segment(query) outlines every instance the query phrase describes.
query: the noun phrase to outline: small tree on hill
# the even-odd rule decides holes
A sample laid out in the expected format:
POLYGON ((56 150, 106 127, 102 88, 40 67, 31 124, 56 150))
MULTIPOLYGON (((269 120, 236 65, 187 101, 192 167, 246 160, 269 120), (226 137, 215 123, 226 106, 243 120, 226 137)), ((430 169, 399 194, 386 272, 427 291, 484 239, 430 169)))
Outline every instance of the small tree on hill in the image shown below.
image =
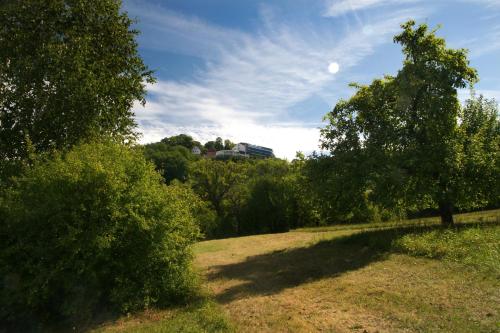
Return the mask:
POLYGON ((180 134, 175 136, 169 137, 167 137, 161 140, 161 142, 171 147, 178 146, 182 146, 190 150, 194 147, 201 147, 201 146, 200 142, 194 140, 191 136, 184 134, 180 134))
POLYGON ((225 149, 224 148, 223 141, 221 137, 217 137, 215 141, 215 143, 214 147, 217 151, 225 149))

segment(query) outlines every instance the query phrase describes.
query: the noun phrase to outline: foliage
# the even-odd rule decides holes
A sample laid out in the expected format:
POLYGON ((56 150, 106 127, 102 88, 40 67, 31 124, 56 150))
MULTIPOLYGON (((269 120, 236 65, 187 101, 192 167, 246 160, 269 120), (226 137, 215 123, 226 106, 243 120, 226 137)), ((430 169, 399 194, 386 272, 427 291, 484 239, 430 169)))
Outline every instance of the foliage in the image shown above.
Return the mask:
POLYGON ((204 144, 204 148, 206 149, 210 149, 218 151, 221 150, 230 150, 236 145, 228 139, 224 140, 220 137, 217 137, 215 141, 209 141, 204 144))
POLYGON ((278 159, 245 160, 235 161, 222 161, 203 159, 193 164, 190 174, 190 182, 194 190, 203 199, 209 202, 217 214, 217 227, 212 236, 225 236, 287 231, 291 228, 310 224, 313 219, 311 212, 307 211, 309 201, 303 199, 306 192, 298 190, 301 185, 298 181, 300 173, 300 167, 297 163, 294 167, 286 161, 278 159))
POLYGON ((291 203, 292 216, 291 227, 318 226, 323 222, 322 220, 318 203, 320 202, 317 195, 316 188, 317 184, 312 183, 310 175, 308 175, 308 170, 307 166, 312 157, 306 159, 304 154, 298 151, 294 160, 290 163, 288 172, 284 178, 287 190, 292 199, 291 203))
POLYGON ((400 251, 416 256, 421 256, 431 258, 442 259, 451 262, 455 262, 496 276, 500 276, 500 226, 490 226, 488 227, 473 227, 461 229, 443 230, 435 230, 422 233, 415 233, 406 235, 394 241, 393 246, 400 251))
POLYGON ((288 210, 289 206, 289 199, 286 195, 290 192, 283 187, 287 186, 281 181, 272 177, 264 176, 253 181, 250 190, 248 201, 246 202, 242 216, 242 223, 240 229, 240 234, 253 234, 266 233, 285 232, 289 230, 291 217, 288 210))
POLYGON ((206 159, 201 159, 192 165, 190 175, 190 181, 195 192, 204 200, 208 201, 217 214, 219 221, 219 233, 226 234, 232 234, 237 227, 237 221, 236 226, 230 223, 229 219, 224 219, 226 212, 224 205, 224 201, 231 196, 235 200, 234 190, 243 183, 246 175, 245 169, 247 165, 243 163, 238 163, 234 161, 222 161, 206 159))
POLYGON ((460 116, 460 123, 459 128, 462 140, 463 154, 463 169, 462 180, 465 194, 458 203, 461 209, 475 209, 487 207, 500 207, 500 122, 498 106, 496 100, 489 100, 480 95, 478 98, 473 93, 471 98, 467 100, 460 116))
POLYGON ((68 148, 80 141, 99 136, 109 136, 125 142, 135 138, 132 106, 135 101, 145 102, 145 82, 153 82, 152 75, 139 56, 135 39, 137 31, 131 29, 132 22, 120 8, 121 0, 85 1, 17 1, 7 0, 0 5, 0 20, 2 24, 0 31, 0 138, 0 160, 26 158, 28 138, 37 152, 68 148))
POLYGON ((301 176, 302 192, 301 201, 307 200, 307 211, 315 213, 308 218, 310 222, 300 225, 311 225, 312 220, 317 225, 321 224, 383 222, 404 217, 404 212, 401 207, 394 207, 388 208, 376 203, 372 198, 372 192, 365 187, 366 180, 365 169, 355 167, 359 157, 346 155, 334 157, 326 155, 314 155, 305 160, 302 169, 301 176))
POLYGON ((182 183, 178 181, 173 181, 169 187, 174 188, 178 198, 184 202, 189 203, 189 208, 193 217, 200 229, 201 233, 201 237, 212 237, 215 235, 217 228, 217 215, 210 205, 210 203, 201 199, 192 189, 187 183, 182 183))
POLYGON ((224 141, 224 150, 230 150, 234 148, 235 147, 235 143, 234 143, 228 139, 227 139, 225 140, 224 141))
POLYGON ((225 149, 224 148, 223 141, 221 137, 217 137, 215 141, 214 147, 217 151, 225 149))
MULTIPOLYGON (((398 210, 402 207, 417 209, 429 207, 439 207, 443 224, 453 224, 452 211, 467 196, 472 199, 471 192, 485 190, 481 188, 466 188, 463 181, 465 170, 462 133, 458 120, 461 113, 456 90, 472 84, 478 79, 475 70, 469 67, 466 50, 447 49, 444 39, 436 37, 435 31, 429 31, 425 24, 415 27, 415 22, 410 21, 402 25, 403 31, 393 39, 402 45, 405 58, 402 68, 395 77, 388 76, 375 80, 369 85, 353 85, 357 91, 351 99, 340 101, 326 117, 330 124, 322 130, 323 147, 330 150, 333 167, 333 178, 343 184, 348 184, 348 192, 354 193, 357 198, 366 193, 371 201, 384 207, 398 210)), ((339 198, 339 202, 349 205, 349 201, 339 198)), ((475 163, 473 159, 469 159, 469 168, 475 163)), ((496 163, 490 162, 482 165, 490 167, 496 163)), ((463 109, 466 114, 471 107, 463 109)), ((498 150, 498 144, 492 150, 498 150)), ((484 150, 479 154, 484 156, 484 150)))
POLYGON ((251 164, 248 170, 248 196, 243 209, 240 219, 242 222, 239 230, 240 234, 252 234, 282 232, 288 231, 292 224, 293 213, 291 203, 293 199, 289 186, 289 184, 284 180, 289 171, 289 166, 287 162, 279 159, 269 159, 265 160, 257 160, 251 164))
POLYGON ((172 180, 176 179, 180 181, 186 181, 188 177, 189 165, 191 160, 195 159, 195 156, 191 152, 191 150, 182 145, 171 146, 163 141, 161 142, 148 144, 144 146, 144 153, 146 158, 155 164, 156 168, 162 175, 168 185, 172 180))
POLYGON ((2 300, 0 315, 2 321, 18 321, 27 326, 54 320, 74 321, 86 319, 100 311, 130 311, 156 305, 163 305, 179 301, 190 293, 193 281, 190 269, 191 253, 188 247, 200 236, 185 191, 176 186, 168 187, 161 182, 161 177, 139 152, 110 142, 79 145, 69 152, 38 160, 23 175, 16 179, 13 187, 7 190, 0 203, 2 220, 1 233, 0 272, 4 279, 0 296, 2 300))
POLYGON ((163 143, 170 147, 181 146, 182 146, 190 150, 195 147, 202 147, 200 143, 200 142, 194 140, 191 136, 184 134, 180 134, 175 136, 169 137, 167 137, 161 140, 161 143, 163 143))

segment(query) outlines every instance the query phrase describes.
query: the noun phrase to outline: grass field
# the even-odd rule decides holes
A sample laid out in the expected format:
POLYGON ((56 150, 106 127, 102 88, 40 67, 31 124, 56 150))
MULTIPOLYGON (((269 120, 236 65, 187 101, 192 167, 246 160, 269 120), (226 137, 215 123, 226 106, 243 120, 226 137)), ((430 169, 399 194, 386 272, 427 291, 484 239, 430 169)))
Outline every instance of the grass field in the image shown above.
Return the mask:
POLYGON ((151 311, 121 319, 101 327, 98 331, 157 332, 316 332, 500 332, 500 210, 461 215, 457 217, 458 227, 450 231, 441 230, 436 219, 415 220, 377 225, 338 226, 297 230, 288 233, 235 238, 200 242, 195 247, 195 264, 205 280, 205 286, 212 297, 184 308, 151 311))

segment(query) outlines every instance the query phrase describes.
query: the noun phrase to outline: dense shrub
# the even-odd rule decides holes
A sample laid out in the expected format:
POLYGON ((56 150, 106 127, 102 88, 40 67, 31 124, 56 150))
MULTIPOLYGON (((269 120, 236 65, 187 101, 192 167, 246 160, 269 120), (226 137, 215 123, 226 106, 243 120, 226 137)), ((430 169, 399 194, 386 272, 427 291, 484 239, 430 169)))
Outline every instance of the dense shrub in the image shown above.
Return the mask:
POLYGON ((188 203, 190 211, 200 230, 201 234, 200 236, 204 238, 212 238, 217 227, 217 216, 215 212, 211 207, 209 202, 202 200, 192 189, 189 184, 183 183, 177 180, 174 180, 169 187, 175 190, 178 198, 188 203))
POLYGON ((187 180, 188 174, 189 163, 196 158, 191 152, 190 150, 183 146, 170 146, 162 142, 149 144, 144 146, 144 154, 148 160, 152 161, 155 165, 157 170, 161 173, 167 184, 176 179, 183 182, 187 180))
POLYGON ((76 146, 71 152, 38 161, 21 176, 16 179, 13 186, 5 192, 0 202, 1 230, 0 274, 3 278, 0 294, 1 301, 0 321, 21 322, 31 326, 50 321, 71 322, 87 319, 98 311, 130 311, 154 305, 163 305, 182 300, 192 290, 191 255, 189 247, 199 235, 189 204, 178 187, 168 187, 161 182, 161 177, 139 152, 120 145, 99 143, 76 146))
POLYGON ((255 179, 250 186, 250 195, 243 210, 242 223, 240 231, 243 234, 252 234, 267 233, 284 232, 289 231, 292 224, 291 198, 286 195, 291 193, 286 187, 286 184, 281 180, 268 176, 255 179))

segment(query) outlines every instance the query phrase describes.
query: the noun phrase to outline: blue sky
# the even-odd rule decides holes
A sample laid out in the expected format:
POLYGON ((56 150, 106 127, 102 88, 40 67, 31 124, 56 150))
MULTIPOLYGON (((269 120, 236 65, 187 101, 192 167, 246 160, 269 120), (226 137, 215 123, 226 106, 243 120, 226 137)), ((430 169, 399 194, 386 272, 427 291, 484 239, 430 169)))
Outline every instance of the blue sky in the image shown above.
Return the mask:
MULTIPOLYGON (((438 34, 446 39, 449 47, 469 49, 471 65, 477 69, 481 79, 475 89, 486 96, 500 100, 500 0, 224 0, 124 0, 124 10, 138 20, 137 27, 141 32, 138 40, 140 53, 147 65, 154 70, 158 83, 149 86, 146 106, 135 105, 134 109, 144 143, 158 141, 164 137, 182 133, 186 133, 203 142, 219 136, 238 142, 248 142, 273 148, 278 157, 293 158, 296 151, 310 152, 318 149, 319 133, 323 117, 339 99, 348 97, 354 92, 347 86, 351 82, 366 83, 385 74, 395 74, 402 62, 400 47, 392 43, 392 38, 400 30, 399 25, 410 18, 433 27, 442 24, 438 34)), ((464 100, 469 93, 464 91, 459 94, 464 100)))

